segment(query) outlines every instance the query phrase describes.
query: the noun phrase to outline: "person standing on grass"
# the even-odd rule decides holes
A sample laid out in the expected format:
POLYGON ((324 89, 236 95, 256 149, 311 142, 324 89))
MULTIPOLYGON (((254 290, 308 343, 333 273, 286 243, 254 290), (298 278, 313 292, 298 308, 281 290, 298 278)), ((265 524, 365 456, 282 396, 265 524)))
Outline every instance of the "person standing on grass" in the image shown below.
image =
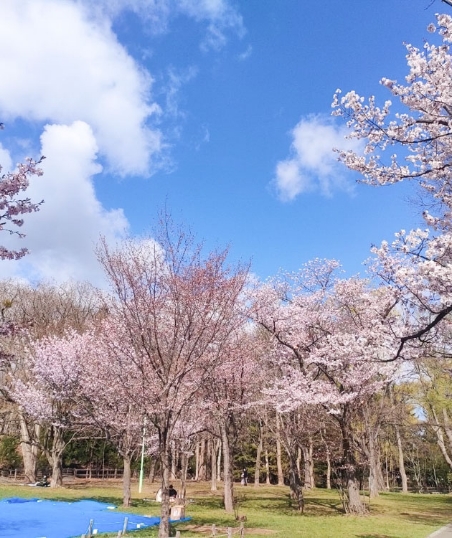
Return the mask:
POLYGON ((241 474, 241 484, 245 486, 247 485, 248 479, 248 473, 246 468, 243 468, 243 470, 241 474))

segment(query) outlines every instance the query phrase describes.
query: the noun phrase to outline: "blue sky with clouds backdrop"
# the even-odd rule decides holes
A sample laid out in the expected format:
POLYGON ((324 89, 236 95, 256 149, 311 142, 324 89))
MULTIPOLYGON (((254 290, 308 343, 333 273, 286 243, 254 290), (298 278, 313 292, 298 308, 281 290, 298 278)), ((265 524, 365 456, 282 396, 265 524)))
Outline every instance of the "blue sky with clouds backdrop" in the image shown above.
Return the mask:
MULTIPOLYGON (((253 272, 264 279, 281 269, 295 270, 313 257, 340 259, 348 275, 364 271, 362 264, 373 244, 392 238, 395 231, 420 225, 419 208, 408 201, 415 193, 409 186, 373 188, 355 183, 358 177, 336 163, 333 147, 347 147, 345 125, 331 118, 331 100, 336 88, 375 96, 381 101, 389 97, 379 83, 381 76, 401 80, 407 73, 403 41, 421 47, 436 12, 452 10, 439 0, 36 0, 0 0, 0 118, 6 125, 0 136, 0 161, 6 170, 27 156, 45 155, 44 176, 32 180, 31 197, 46 200, 40 212, 26 217, 24 244, 32 253, 20 262, 0 262, 0 279, 11 276, 62 281, 70 278, 101 283, 101 273, 92 250, 101 234, 113 243, 125 235, 139 236, 148 233, 165 205, 176 220, 186 223, 208 248, 230 245, 232 260, 251 261, 253 272)), ((18 247, 18 239, 2 234, 2 244, 18 247)))

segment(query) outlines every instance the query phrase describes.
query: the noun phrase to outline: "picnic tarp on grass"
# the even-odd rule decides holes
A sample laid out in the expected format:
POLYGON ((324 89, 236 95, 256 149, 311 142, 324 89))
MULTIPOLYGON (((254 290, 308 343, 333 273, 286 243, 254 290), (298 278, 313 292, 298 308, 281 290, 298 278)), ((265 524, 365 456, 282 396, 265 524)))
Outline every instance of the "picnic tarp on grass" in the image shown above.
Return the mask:
POLYGON ((90 520, 94 520, 93 529, 97 529, 97 533, 117 532, 123 529, 124 519, 128 517, 127 531, 158 525, 160 520, 158 517, 148 517, 116 511, 115 506, 91 500, 68 502, 38 499, 8 498, 0 501, 0 538, 68 538, 79 537, 88 531, 90 520))

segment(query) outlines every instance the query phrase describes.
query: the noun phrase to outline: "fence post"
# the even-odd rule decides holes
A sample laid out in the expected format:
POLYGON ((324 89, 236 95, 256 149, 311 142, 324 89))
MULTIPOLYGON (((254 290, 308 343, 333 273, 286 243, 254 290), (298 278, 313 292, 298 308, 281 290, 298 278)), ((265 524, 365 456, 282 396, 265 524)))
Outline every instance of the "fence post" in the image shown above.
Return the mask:
POLYGON ((216 527, 216 526, 214 523, 212 526, 212 535, 213 537, 217 536, 216 527))
POLYGON ((232 538, 233 534, 232 532, 232 528, 230 527, 228 527, 227 530, 227 534, 228 538, 232 538))
POLYGON ((94 522, 94 520, 92 519, 90 519, 88 531, 87 538, 91 538, 92 537, 92 533, 94 522))
POLYGON ((128 517, 125 517, 123 526, 122 535, 124 535, 125 537, 126 534, 128 522, 128 517))
POLYGON ((176 533, 176 537, 174 538, 180 538, 181 534, 180 536, 180 531, 177 531, 176 533))
POLYGON ((245 531, 244 524, 245 523, 241 522, 240 527, 240 538, 243 538, 245 535, 245 531))

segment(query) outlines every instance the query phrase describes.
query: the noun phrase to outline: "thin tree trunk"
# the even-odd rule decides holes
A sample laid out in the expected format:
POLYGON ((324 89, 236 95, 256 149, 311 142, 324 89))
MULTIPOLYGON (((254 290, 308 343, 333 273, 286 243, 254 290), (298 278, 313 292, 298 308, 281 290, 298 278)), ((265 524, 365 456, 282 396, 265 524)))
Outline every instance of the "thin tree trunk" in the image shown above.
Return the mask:
POLYGON ((178 456, 178 452, 177 447, 175 442, 173 441, 171 444, 171 474, 170 479, 175 481, 176 477, 176 472, 178 456))
POLYGON ((199 463, 200 467, 199 472, 199 480, 204 481, 205 481, 207 477, 206 452, 206 441, 203 437, 200 441, 200 450, 199 459, 200 459, 199 463))
POLYGON ((396 439, 397 439, 398 452, 399 470, 401 478, 402 484, 402 492, 407 494, 408 490, 408 486, 407 477, 404 461, 404 457, 402 441, 399 428, 397 424, 395 426, 396 439))
POLYGON ((432 407, 432 414, 435 421, 435 425, 433 426, 437 439, 437 443, 445 460, 449 466, 452 471, 452 460, 449 454, 445 443, 442 426, 440 425, 435 411, 432 407))
POLYGON ((311 489, 315 487, 314 478, 314 472, 313 449, 313 442, 311 437, 309 437, 309 445, 307 446, 303 445, 301 448, 303 453, 304 465, 304 478, 305 476, 304 485, 305 489, 311 489))
POLYGON ((331 489, 331 462, 329 450, 327 450, 326 457, 327 462, 326 481, 326 487, 327 489, 331 489))
POLYGON ((282 465, 282 461, 281 438, 281 429, 280 418, 278 413, 276 413, 276 455, 277 463, 278 485, 280 486, 284 485, 284 477, 282 465))
POLYGON ((195 445, 195 480, 198 481, 200 473, 199 474, 200 468, 200 443, 198 440, 195 445))
POLYGON ((263 446, 263 433, 262 424, 259 424, 259 441, 257 447, 254 478, 254 486, 258 488, 260 481, 260 473, 261 461, 263 446))
POLYGON ((267 447, 265 450, 265 460, 266 478, 266 484, 269 485, 271 484, 270 475, 270 470, 269 455, 267 447))
POLYGON ((186 452, 182 452, 180 456, 181 462, 181 485, 179 495, 180 498, 185 499, 186 495, 186 483, 187 479, 188 463, 188 456, 186 452))
POLYGON ((222 453, 222 444, 221 440, 218 440, 217 451, 217 481, 222 481, 221 471, 222 453))
POLYGON ((155 478, 156 465, 156 461, 155 458, 151 458, 150 464, 149 477, 149 482, 152 483, 154 482, 155 478))
MULTIPOLYGON (((295 458, 291 453, 289 453, 290 467, 290 471, 289 484, 291 491, 291 495, 295 500, 297 504, 297 508, 302 514, 304 510, 304 500, 302 488, 302 484, 300 476, 298 461, 298 457, 295 458)), ((297 452, 297 457, 298 455, 298 450, 297 452)))
POLYGON ((212 439, 210 444, 211 454, 211 491, 217 491, 217 466, 216 462, 217 454, 217 447, 216 440, 212 439))

